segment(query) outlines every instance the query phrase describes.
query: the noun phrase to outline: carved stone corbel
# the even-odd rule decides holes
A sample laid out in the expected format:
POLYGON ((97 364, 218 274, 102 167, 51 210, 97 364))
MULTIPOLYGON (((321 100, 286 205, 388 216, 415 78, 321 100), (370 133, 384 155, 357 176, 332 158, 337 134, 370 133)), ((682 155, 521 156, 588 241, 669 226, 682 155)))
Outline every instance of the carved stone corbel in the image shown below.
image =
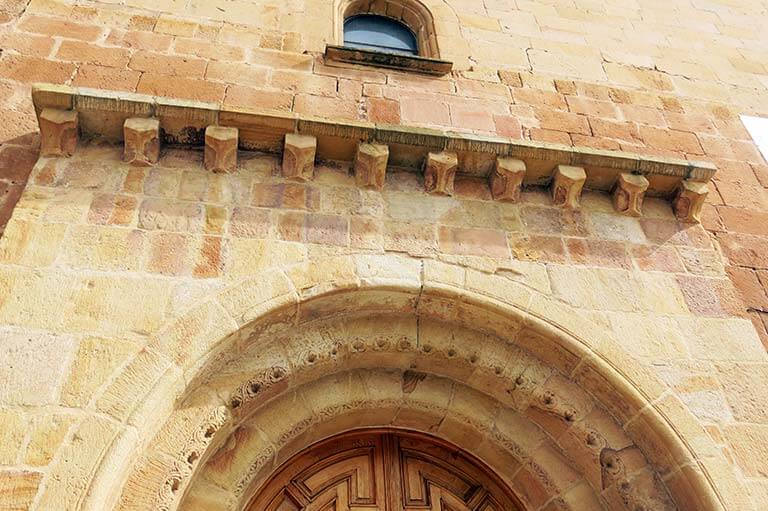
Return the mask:
POLYGON ((205 141, 204 164, 207 170, 215 172, 231 172, 236 168, 239 131, 237 128, 214 126, 207 126, 205 133, 205 141))
POLYGON ((552 185, 552 191, 553 203, 569 209, 578 209, 580 206, 580 199, 582 190, 586 180, 586 173, 584 168, 564 165, 559 165, 556 169, 552 185))
POLYGON ((456 153, 447 152, 435 153, 430 152, 427 157, 425 163, 425 191, 429 193, 440 195, 453 195, 455 175, 458 167, 458 158, 456 153))
POLYGON ((285 137, 284 151, 282 165, 282 170, 284 178, 302 181, 307 181, 312 179, 314 174, 314 166, 317 144, 317 139, 313 136, 288 133, 285 137))
POLYGON ((46 157, 59 156, 63 156, 67 157, 72 155, 76 149, 78 137, 78 112, 71 110, 65 110, 46 108, 42 110, 39 118, 39 122, 41 137, 41 155, 46 157))
POLYGON ((389 148, 385 145, 364 143, 360 143, 356 154, 355 163, 355 176, 357 185, 361 187, 370 188, 381 190, 384 185, 389 154, 389 148))
POLYGON ((673 203, 673 208, 678 219, 683 222, 690 223, 700 223, 701 219, 701 212, 707 196, 710 191, 706 183, 683 180, 677 190, 673 203))
POLYGON ((160 124, 158 119, 148 118, 128 118, 124 124, 124 161, 132 165, 141 166, 151 166, 158 162, 160 151, 160 145, 159 132, 160 124))
POLYGON ((649 181, 644 176, 627 173, 623 173, 619 175, 613 194, 613 201, 614 209, 618 212, 630 216, 639 217, 642 213, 642 207, 645 194, 649 186, 649 181))
POLYGON ((492 195, 495 200, 513 202, 519 201, 522 182, 525 176, 526 170, 526 166, 524 162, 520 160, 508 157, 497 157, 494 170, 491 175, 490 187, 492 195))

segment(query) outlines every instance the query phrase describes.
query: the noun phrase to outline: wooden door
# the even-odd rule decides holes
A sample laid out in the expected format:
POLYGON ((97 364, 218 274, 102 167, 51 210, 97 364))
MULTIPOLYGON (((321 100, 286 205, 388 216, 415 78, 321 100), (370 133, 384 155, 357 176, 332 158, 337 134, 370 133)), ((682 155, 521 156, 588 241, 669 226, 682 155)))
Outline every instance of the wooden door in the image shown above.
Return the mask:
POLYGON ((321 442, 296 456, 277 471, 271 479, 255 496, 246 509, 250 511, 520 511, 524 509, 494 475, 460 450, 436 439, 422 435, 397 431, 376 431, 349 433, 321 442))

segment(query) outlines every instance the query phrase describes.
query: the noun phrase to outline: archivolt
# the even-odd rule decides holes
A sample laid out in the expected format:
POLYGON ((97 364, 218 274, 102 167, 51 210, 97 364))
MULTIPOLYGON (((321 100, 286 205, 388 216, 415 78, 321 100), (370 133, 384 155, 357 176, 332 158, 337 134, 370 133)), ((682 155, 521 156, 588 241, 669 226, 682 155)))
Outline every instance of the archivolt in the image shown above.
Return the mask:
MULTIPOLYGON (((387 256, 349 256, 263 274, 224 291, 163 330, 146 351, 171 359, 178 369, 167 371, 146 396, 133 396, 131 423, 142 432, 134 439, 126 434, 116 441, 89 490, 91 507, 100 509, 118 494, 120 509, 176 509, 186 491, 190 510, 204 488, 228 509, 237 509, 266 473, 312 439, 360 425, 397 426, 438 433, 470 450, 497 469, 533 510, 548 504, 566 509, 574 502, 661 510, 674 504, 683 509, 726 509, 723 495, 706 474, 706 463, 722 456, 685 408, 636 362, 621 355, 607 333, 566 305, 547 298, 510 279, 440 263, 387 256), (130 449, 143 453, 136 463, 119 463, 130 449), (109 484, 122 469, 127 482, 121 490, 109 484), (538 495, 526 495, 524 488, 542 488, 538 495), (371 410, 387 410, 391 415, 375 415, 371 410), (510 462, 500 463, 494 450, 510 462)), ((118 379, 132 377, 129 366, 118 379)))

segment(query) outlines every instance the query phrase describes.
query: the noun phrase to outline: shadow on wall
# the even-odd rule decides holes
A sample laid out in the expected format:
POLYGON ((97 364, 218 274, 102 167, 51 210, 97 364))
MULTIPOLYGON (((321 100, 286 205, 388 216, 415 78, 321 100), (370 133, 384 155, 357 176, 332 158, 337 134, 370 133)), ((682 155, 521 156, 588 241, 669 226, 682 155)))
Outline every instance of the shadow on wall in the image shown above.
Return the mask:
MULTIPOLYGON (((2 234, 15 206, 19 199, 38 156, 39 148, 39 134, 30 130, 30 126, 35 124, 29 85, 0 79, 0 236, 2 234)), ((23 15, 31 0, 3 0, 0 4, 0 34, 23 15)), ((5 49, 0 46, 0 57, 5 49)))
POLYGON ((37 160, 39 151, 39 135, 35 132, 31 132, 8 139, 0 141, 0 236, 4 231, 5 227, 23 191, 29 176, 37 160))

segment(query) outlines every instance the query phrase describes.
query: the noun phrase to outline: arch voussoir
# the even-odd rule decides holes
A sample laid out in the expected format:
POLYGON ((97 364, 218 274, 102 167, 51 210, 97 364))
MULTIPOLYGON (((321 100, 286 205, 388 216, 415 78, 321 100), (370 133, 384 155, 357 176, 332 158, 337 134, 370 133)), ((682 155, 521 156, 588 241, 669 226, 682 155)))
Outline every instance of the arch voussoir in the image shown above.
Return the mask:
MULTIPOLYGON (((238 493, 256 477, 251 461, 235 492, 222 488, 222 481, 199 476, 203 466, 215 469, 232 468, 239 446, 245 445, 267 474, 289 455, 284 446, 309 442, 308 423, 328 436, 336 429, 370 421, 370 425, 408 428, 449 436, 475 449, 481 459, 492 458, 500 445, 505 446, 495 463, 515 469, 507 478, 516 488, 530 488, 531 494, 521 497, 534 509, 567 509, 585 501, 612 509, 613 502, 644 502, 662 509, 673 501, 680 508, 691 491, 699 492, 703 510, 723 510, 722 497, 699 460, 715 453, 710 440, 693 430, 677 431, 668 424, 687 424, 678 414, 689 413, 684 407, 664 414, 666 388, 651 372, 616 348, 606 324, 510 278, 435 261, 414 261, 397 255, 341 256, 324 262, 298 264, 283 271, 269 271, 218 292, 211 301, 193 310, 153 338, 153 347, 185 370, 184 398, 176 401, 164 417, 168 430, 185 439, 190 433, 181 426, 169 426, 186 406, 226 407, 226 423, 195 459, 169 498, 162 490, 180 469, 172 464, 151 465, 151 452, 178 460, 184 455, 157 448, 161 435, 144 451, 145 462, 134 467, 145 485, 154 479, 158 495, 166 495, 168 509, 177 509, 183 495, 184 506, 209 501, 189 488, 208 488, 233 510, 242 503, 238 493), (375 370, 398 374, 391 394, 367 385, 364 396, 341 393, 338 403, 319 409, 318 381, 357 371, 373 379, 375 370), (289 420, 300 428, 281 432, 269 426, 290 415, 272 411, 272 419, 253 422, 287 397, 311 403, 307 417, 289 420), (449 402, 417 406, 424 380, 441 378, 450 383, 449 402), (483 399, 495 403, 479 416, 459 409, 456 387, 481 396, 468 408, 478 409, 483 399), (526 429, 504 430, 513 416, 541 433, 544 443, 514 438, 526 429), (606 487, 606 465, 623 467, 606 487), (150 479, 142 466, 164 467, 165 472, 154 470, 150 479), (179 341, 187 334, 192 340, 188 347, 179 341), (652 490, 653 498, 632 497, 652 490), (664 459, 665 453, 676 453, 671 462, 664 459), (637 463, 638 452, 647 464, 637 463), (563 326, 568 317, 579 319, 563 326)), ((123 509, 130 509, 132 476, 123 489, 123 509)))

